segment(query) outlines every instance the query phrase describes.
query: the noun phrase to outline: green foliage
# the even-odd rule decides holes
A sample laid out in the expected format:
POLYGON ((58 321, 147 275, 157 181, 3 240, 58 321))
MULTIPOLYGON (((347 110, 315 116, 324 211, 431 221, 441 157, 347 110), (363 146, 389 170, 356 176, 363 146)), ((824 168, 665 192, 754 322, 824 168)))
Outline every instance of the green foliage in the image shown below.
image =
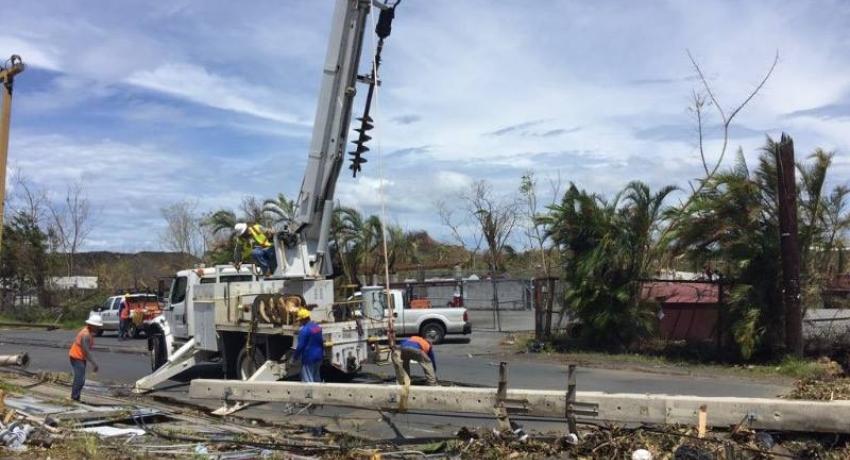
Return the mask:
POLYGON ((47 287, 47 283, 50 266, 50 260, 47 255, 48 247, 48 235, 40 228, 36 219, 32 215, 22 212, 16 212, 10 221, 4 225, 2 245, 2 257, 0 257, 0 276, 4 281, 5 294, 13 296, 35 294, 41 306, 50 306, 51 300, 47 287))
MULTIPOLYGON (((357 285, 368 284, 372 275, 383 274, 384 256, 382 225, 380 218, 374 214, 365 218, 354 208, 336 206, 331 227, 331 245, 337 259, 337 262, 346 278, 347 284, 357 285)), ((397 265, 403 263, 413 263, 417 261, 417 242, 416 235, 406 232, 398 225, 386 225, 387 241, 387 260, 390 272, 394 272, 397 265)))
MULTIPOLYGON (((760 351, 772 354, 782 347, 784 332, 784 318, 780 290, 781 268, 778 217, 776 153, 780 145, 769 138, 758 159, 756 170, 751 170, 740 150, 734 166, 711 177, 685 207, 671 211, 670 215, 677 224, 671 233, 669 249, 676 255, 682 255, 696 266, 711 262, 723 267, 727 278, 734 282, 725 302, 725 318, 729 323, 740 356, 746 360, 760 351)), ((823 189, 833 154, 818 149, 809 157, 810 163, 797 165, 800 177, 798 188, 798 214, 803 276, 802 287, 805 305, 818 305, 820 293, 832 265, 831 254, 840 241, 839 235, 848 227, 844 206, 845 188, 837 187, 828 198, 824 196, 823 189)))
POLYGON ((667 186, 654 194, 642 182, 632 182, 612 200, 608 201, 597 195, 588 193, 571 184, 559 205, 551 206, 549 215, 541 219, 548 229, 548 236, 560 248, 564 277, 570 287, 566 295, 566 308, 582 322, 581 333, 586 342, 597 346, 611 348, 629 348, 651 335, 656 322, 657 304, 640 299, 640 280, 646 277, 656 260, 657 250, 653 236, 658 230, 664 210, 663 201, 676 188, 667 186))

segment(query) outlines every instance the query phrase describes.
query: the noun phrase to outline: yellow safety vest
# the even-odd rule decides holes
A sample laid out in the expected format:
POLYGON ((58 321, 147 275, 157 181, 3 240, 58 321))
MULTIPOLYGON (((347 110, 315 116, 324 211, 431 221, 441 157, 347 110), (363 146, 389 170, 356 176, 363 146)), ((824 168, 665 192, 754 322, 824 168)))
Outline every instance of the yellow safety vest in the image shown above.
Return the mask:
POLYGON ((268 248, 272 246, 272 243, 268 239, 265 234, 262 230, 262 227, 258 224, 254 224, 248 228, 248 232, 253 239, 256 244, 257 245, 264 248, 268 248))

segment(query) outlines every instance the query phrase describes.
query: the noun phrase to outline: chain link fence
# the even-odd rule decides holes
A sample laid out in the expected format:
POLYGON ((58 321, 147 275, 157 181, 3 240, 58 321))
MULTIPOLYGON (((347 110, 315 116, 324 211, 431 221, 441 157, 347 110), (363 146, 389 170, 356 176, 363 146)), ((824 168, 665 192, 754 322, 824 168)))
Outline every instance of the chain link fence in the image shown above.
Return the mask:
POLYGON ((532 310, 533 286, 531 280, 515 279, 479 280, 448 280, 395 283, 391 287, 406 289, 410 299, 428 299, 434 307, 462 306, 467 308, 473 330, 510 331, 534 331, 534 316, 532 310))
POLYGON ((810 309, 806 313, 803 323, 803 332, 806 351, 813 354, 823 354, 828 355, 839 352, 850 350, 850 309, 810 309))

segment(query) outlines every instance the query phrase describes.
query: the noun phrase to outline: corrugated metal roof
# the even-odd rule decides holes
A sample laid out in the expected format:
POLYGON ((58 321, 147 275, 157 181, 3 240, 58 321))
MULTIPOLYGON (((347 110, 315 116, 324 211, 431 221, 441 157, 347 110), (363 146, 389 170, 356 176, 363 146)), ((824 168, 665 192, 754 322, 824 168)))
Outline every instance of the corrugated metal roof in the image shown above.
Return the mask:
POLYGON ((642 298, 655 300, 663 304, 716 304, 719 300, 719 291, 718 284, 712 283, 656 281, 649 281, 643 283, 641 292, 642 298))

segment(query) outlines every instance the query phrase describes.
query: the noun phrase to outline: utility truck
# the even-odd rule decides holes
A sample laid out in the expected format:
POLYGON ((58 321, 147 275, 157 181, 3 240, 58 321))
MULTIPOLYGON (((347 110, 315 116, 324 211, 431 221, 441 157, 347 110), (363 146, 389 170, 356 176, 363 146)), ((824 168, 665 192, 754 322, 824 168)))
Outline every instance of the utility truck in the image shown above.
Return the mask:
POLYGON ((353 152, 350 167, 355 177, 366 160, 361 156, 369 150, 365 143, 371 138, 367 133, 373 126, 369 113, 378 77, 377 73, 384 41, 389 36, 395 7, 375 0, 336 0, 306 169, 296 204, 294 220, 275 230, 273 239, 277 268, 268 278, 257 277, 249 266, 238 268, 229 265, 182 270, 174 279, 168 304, 164 312, 148 325, 150 354, 153 373, 135 382, 137 391, 152 390, 155 386, 200 363, 219 359, 227 376, 258 381, 278 380, 290 373, 289 351, 295 346, 299 327, 293 317, 298 308, 309 308, 312 319, 322 325, 325 344, 326 365, 344 375, 351 375, 378 352, 378 343, 387 339, 388 320, 380 303, 334 302, 333 265, 329 245, 329 235, 334 206, 333 199, 337 180, 342 169, 357 82, 368 86, 353 152), (379 10, 375 32, 378 37, 374 58, 366 75, 358 73, 367 20, 373 7, 379 10))
POLYGON ((441 307, 415 308, 409 298, 409 292, 401 289, 389 289, 390 301, 393 308, 391 313, 389 308, 391 304, 386 302, 386 289, 380 286, 368 286, 362 288, 360 292, 355 292, 351 299, 364 301, 371 305, 378 303, 383 307, 386 315, 391 315, 395 318, 394 323, 394 330, 397 335, 402 336, 417 335, 428 338, 434 343, 442 343, 447 334, 459 334, 466 335, 471 334, 471 324, 467 310, 462 307, 441 307))

